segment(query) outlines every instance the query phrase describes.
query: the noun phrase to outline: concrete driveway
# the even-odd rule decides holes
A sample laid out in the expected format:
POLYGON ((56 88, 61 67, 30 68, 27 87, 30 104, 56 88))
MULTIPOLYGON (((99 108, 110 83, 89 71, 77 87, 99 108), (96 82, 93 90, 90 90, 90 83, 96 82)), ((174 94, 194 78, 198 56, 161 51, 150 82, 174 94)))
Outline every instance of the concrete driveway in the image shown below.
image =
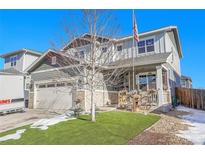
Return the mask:
POLYGON ((39 119, 46 118, 50 118, 56 115, 56 113, 52 113, 44 110, 28 109, 27 108, 26 112, 20 113, 14 113, 1 116, 0 117, 0 132, 2 132, 19 127, 26 125, 31 124, 39 120, 39 119))

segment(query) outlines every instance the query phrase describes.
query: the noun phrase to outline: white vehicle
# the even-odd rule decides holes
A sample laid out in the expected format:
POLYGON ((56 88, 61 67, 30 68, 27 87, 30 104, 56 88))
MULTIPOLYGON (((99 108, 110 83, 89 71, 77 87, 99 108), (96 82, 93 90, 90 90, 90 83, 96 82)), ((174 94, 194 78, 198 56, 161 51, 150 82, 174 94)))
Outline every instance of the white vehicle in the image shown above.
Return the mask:
POLYGON ((3 73, 1 71, 0 76, 0 114, 4 114, 14 112, 24 111, 25 110, 24 95, 24 76, 15 74, 3 73))

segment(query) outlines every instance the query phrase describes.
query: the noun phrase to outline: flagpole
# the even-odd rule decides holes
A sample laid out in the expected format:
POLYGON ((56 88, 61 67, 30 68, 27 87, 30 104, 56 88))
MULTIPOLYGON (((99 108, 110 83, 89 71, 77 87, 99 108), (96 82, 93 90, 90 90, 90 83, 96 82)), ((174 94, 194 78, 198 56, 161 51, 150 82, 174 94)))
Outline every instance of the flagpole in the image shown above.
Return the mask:
POLYGON ((135 72, 134 67, 134 55, 135 45, 134 32, 134 23, 135 25, 134 20, 134 8, 133 11, 132 20, 133 24, 132 24, 133 26, 132 31, 133 29, 133 44, 132 57, 132 64, 133 78, 133 86, 132 90, 136 89, 134 88, 135 86, 135 74, 134 70, 135 72))

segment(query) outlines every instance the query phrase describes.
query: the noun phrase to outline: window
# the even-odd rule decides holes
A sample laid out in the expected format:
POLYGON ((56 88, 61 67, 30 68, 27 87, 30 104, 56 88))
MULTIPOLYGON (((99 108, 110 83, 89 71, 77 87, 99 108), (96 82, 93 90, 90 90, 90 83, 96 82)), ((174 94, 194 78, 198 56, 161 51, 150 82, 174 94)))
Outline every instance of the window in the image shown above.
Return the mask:
POLYGON ((107 47, 102 47, 101 50, 103 53, 107 52, 107 47))
POLYGON ((11 66, 16 66, 18 57, 18 55, 10 57, 11 66))
POLYGON ((85 58, 85 54, 84 50, 81 50, 79 53, 79 58, 85 58))
POLYGON ((55 84, 53 82, 52 84, 48 84, 47 86, 48 88, 51 87, 55 87, 55 84))
POLYGON ((145 75, 140 75, 139 78, 139 89, 143 91, 146 91, 147 89, 147 76, 145 75))
POLYGON ((57 83, 57 87, 64 87, 65 85, 65 83, 61 82, 63 83, 57 83))
POLYGON ((154 74, 147 74, 145 75, 140 75, 139 78, 139 89, 143 91, 152 90, 150 89, 155 90, 156 90, 156 75, 154 74))
POLYGON ((46 88, 46 85, 44 84, 42 84, 37 87, 39 88, 46 88))
POLYGON ((67 86, 72 86, 72 84, 71 83, 67 83, 67 86))
POLYGON ((152 74, 150 75, 148 75, 148 87, 151 91, 151 89, 154 90, 156 89, 156 75, 152 74))
POLYGON ((57 59, 56 61, 56 56, 53 56, 51 59, 51 63, 52 65, 56 65, 57 59))
POLYGON ((147 41, 146 39, 146 44, 147 52, 153 52, 154 50, 154 39, 148 39, 147 41))
POLYGON ((76 51, 74 54, 75 57, 78 57, 78 53, 76 51))
POLYGON ((149 39, 147 40, 145 42, 145 40, 138 42, 138 52, 139 54, 153 52, 154 50, 154 39, 149 39))
POLYGON ((141 41, 139 42, 138 43, 138 52, 139 54, 144 53, 145 53, 145 41, 141 41))
POLYGON ((122 51, 122 45, 118 45, 117 47, 117 51, 122 51))

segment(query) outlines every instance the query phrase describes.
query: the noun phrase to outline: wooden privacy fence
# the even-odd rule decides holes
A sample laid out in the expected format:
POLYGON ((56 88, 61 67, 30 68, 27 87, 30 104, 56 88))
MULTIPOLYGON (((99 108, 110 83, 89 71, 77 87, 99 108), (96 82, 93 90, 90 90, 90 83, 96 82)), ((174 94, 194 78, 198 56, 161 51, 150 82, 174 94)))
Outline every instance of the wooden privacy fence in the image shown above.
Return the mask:
POLYGON ((205 89, 196 89, 180 88, 176 88, 176 95, 177 99, 182 105, 192 108, 200 109, 205 110, 205 89))

